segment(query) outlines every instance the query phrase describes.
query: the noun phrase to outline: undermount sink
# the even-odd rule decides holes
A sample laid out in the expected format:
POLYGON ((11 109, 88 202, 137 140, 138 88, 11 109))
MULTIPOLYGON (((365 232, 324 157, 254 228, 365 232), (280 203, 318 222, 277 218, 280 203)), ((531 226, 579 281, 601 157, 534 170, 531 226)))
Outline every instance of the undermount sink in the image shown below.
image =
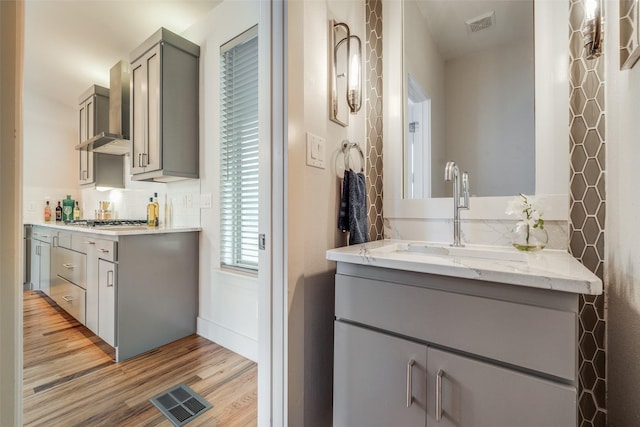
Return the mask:
POLYGON ((371 250, 372 255, 376 252, 389 254, 394 252, 399 253, 404 253, 421 254, 429 256, 447 257, 454 257, 477 258, 488 260, 510 261, 523 262, 527 262, 527 254, 518 251, 508 247, 502 247, 474 245, 459 247, 454 247, 447 244, 420 242, 413 242, 411 243, 399 243, 371 250))

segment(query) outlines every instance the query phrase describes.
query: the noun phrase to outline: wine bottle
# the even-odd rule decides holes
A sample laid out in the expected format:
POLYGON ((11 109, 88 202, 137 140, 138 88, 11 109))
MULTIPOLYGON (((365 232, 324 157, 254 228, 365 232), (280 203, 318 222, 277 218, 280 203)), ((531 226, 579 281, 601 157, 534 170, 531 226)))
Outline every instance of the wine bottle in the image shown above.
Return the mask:
POLYGON ((154 193, 153 204, 154 208, 155 224, 156 227, 159 226, 159 203, 157 197, 157 193, 154 193))
POLYGON ((61 203, 59 200, 56 208, 55 209, 55 213, 56 221, 62 221, 62 210, 61 203))
POLYGON ((50 222, 51 220, 51 213, 50 202, 46 200, 46 204, 44 208, 44 221, 46 222, 50 222))
POLYGON ((75 203, 75 206, 73 214, 73 219, 76 220, 80 220, 81 218, 81 213, 78 202, 77 200, 75 203))

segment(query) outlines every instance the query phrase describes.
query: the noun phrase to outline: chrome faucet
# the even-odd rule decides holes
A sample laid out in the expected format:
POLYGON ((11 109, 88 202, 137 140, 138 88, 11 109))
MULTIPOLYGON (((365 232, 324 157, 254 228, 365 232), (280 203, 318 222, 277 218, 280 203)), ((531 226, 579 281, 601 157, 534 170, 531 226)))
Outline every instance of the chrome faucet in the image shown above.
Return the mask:
POLYGON ((454 233, 452 246, 457 247, 464 246, 460 241, 460 218, 459 211, 462 209, 469 209, 469 174, 465 171, 462 175, 462 182, 463 202, 460 204, 460 194, 459 169, 455 162, 450 161, 446 163, 445 172, 445 181, 453 181, 453 195, 454 213, 453 217, 454 233))

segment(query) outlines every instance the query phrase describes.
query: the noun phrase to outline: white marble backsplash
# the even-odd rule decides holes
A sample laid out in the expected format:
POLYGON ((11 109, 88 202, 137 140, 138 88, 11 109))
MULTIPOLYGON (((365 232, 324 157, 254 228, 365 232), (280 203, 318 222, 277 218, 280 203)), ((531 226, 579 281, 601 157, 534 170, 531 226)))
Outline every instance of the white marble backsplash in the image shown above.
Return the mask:
MULTIPOLYGON (((427 241, 438 242, 449 242, 453 240, 453 219, 409 219, 385 218, 384 222, 385 230, 385 238, 390 239, 427 241)), ((463 243, 502 246, 511 246, 510 233, 517 221, 501 220, 463 220, 461 222, 461 238, 463 243)), ((545 221, 545 229, 550 237, 547 248, 552 249, 566 250, 568 246, 568 221, 545 221)))

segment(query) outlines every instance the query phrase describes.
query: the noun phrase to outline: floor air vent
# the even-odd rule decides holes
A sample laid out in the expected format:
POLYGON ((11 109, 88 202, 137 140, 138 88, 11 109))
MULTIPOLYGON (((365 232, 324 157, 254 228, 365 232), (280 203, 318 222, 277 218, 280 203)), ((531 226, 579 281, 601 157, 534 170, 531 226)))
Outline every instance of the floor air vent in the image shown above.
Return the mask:
POLYGON ((181 384, 151 399, 150 402, 155 406, 177 427, 183 426, 205 412, 213 406, 202 397, 185 384, 181 384))

